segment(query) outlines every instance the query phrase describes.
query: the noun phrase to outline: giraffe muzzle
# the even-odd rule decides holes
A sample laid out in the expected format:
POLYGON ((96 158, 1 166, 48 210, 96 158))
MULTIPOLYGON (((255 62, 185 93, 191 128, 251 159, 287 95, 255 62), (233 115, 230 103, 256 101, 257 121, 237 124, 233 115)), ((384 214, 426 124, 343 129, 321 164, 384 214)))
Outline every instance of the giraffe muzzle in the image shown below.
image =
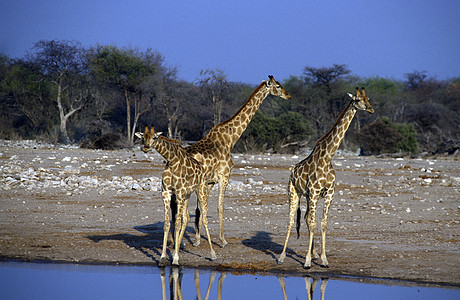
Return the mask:
POLYGON ((148 153, 150 150, 150 148, 148 147, 142 147, 142 151, 145 153, 148 153))

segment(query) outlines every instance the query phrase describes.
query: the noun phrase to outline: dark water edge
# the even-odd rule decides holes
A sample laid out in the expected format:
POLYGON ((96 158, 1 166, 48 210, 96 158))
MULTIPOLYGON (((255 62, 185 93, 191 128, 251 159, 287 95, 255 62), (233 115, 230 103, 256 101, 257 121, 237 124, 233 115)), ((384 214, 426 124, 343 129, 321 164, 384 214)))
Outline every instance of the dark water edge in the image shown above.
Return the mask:
POLYGON ((311 299, 343 299, 460 299, 460 288, 421 284, 411 282, 355 278, 328 278, 317 276, 305 277, 285 275, 246 274, 239 272, 225 272, 202 269, 193 269, 173 267, 159 268, 153 266, 103 265, 2 261, 0 265, 0 299, 206 299, 276 299, 311 299))

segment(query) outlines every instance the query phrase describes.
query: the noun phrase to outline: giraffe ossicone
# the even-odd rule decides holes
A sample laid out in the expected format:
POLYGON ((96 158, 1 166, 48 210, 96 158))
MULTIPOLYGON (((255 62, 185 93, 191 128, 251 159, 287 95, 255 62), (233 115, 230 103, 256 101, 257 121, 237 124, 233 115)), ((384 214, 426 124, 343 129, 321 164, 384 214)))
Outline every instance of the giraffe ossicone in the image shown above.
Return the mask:
POLYGON ((314 248, 313 238, 316 227, 316 209, 317 203, 320 198, 325 198, 323 214, 321 223, 322 243, 322 249, 321 258, 323 267, 329 267, 327 258, 325 245, 328 213, 334 195, 335 177, 335 173, 331 161, 335 153, 339 147, 350 124, 357 110, 362 110, 371 113, 375 113, 369 102, 364 89, 356 88, 356 95, 349 94, 351 100, 342 112, 333 126, 325 135, 316 142, 315 146, 309 156, 300 162, 294 165, 291 169, 288 187, 289 198, 290 204, 288 230, 283 250, 278 259, 278 263, 282 264, 285 258, 287 245, 294 222, 295 213, 297 213, 297 232, 299 236, 300 218, 300 213, 299 201, 302 196, 307 197, 307 211, 305 217, 309 233, 309 240, 304 268, 310 268, 312 257, 316 258, 319 256, 314 248))

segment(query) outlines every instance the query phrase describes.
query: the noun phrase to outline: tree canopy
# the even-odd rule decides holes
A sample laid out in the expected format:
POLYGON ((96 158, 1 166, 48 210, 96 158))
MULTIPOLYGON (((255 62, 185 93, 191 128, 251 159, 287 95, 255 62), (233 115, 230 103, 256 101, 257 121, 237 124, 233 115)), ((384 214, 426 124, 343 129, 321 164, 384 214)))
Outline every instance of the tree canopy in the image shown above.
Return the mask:
MULTIPOLYGON (((0 139, 43 139, 49 141, 79 143, 86 147, 102 148, 131 147, 134 142, 134 132, 146 125, 154 125, 157 130, 166 132, 169 137, 192 141, 201 139, 212 126, 228 119, 240 108, 256 87, 248 84, 229 82, 223 69, 203 69, 195 83, 177 79, 177 69, 166 64, 165 59, 159 52, 151 49, 121 48, 111 45, 99 45, 85 49, 76 41, 37 41, 24 58, 14 59, 0 54, 0 139)), ((379 77, 363 78, 354 75, 344 63, 321 67, 304 66, 303 73, 281 80, 283 87, 293 96, 288 102, 271 96, 266 99, 236 146, 234 151, 272 151, 276 152, 297 151, 301 147, 314 145, 315 141, 327 132, 350 100, 346 92, 353 92, 356 86, 364 86, 376 114, 357 114, 341 146, 354 151, 361 148, 362 154, 376 154, 388 152, 426 153, 451 152, 446 145, 456 148, 460 142, 460 121, 457 116, 460 106, 460 77, 441 81, 429 76, 426 71, 415 71, 405 74, 405 81, 379 77)))

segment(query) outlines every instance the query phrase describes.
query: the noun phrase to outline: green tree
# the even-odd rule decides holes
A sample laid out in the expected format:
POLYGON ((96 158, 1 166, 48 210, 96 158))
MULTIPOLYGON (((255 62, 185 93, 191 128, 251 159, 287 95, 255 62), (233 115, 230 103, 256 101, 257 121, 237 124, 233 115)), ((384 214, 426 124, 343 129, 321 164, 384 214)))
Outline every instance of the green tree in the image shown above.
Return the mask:
POLYGON ((50 82, 44 79, 40 66, 20 59, 8 61, 0 82, 1 98, 1 113, 4 115, 2 129, 4 137, 11 136, 31 138, 43 134, 47 135, 51 132, 54 125, 58 122, 57 115, 57 109, 52 100, 50 82))
POLYGON ((160 76, 164 70, 163 62, 164 58, 157 52, 149 49, 145 52, 141 52, 136 49, 119 49, 114 46, 100 46, 91 51, 90 59, 91 69, 95 76, 102 83, 112 87, 122 93, 124 97, 126 105, 126 117, 127 139, 129 144, 133 144, 134 135, 140 116, 150 110, 152 106, 152 100, 157 92, 154 83, 159 81, 154 76, 160 76))

